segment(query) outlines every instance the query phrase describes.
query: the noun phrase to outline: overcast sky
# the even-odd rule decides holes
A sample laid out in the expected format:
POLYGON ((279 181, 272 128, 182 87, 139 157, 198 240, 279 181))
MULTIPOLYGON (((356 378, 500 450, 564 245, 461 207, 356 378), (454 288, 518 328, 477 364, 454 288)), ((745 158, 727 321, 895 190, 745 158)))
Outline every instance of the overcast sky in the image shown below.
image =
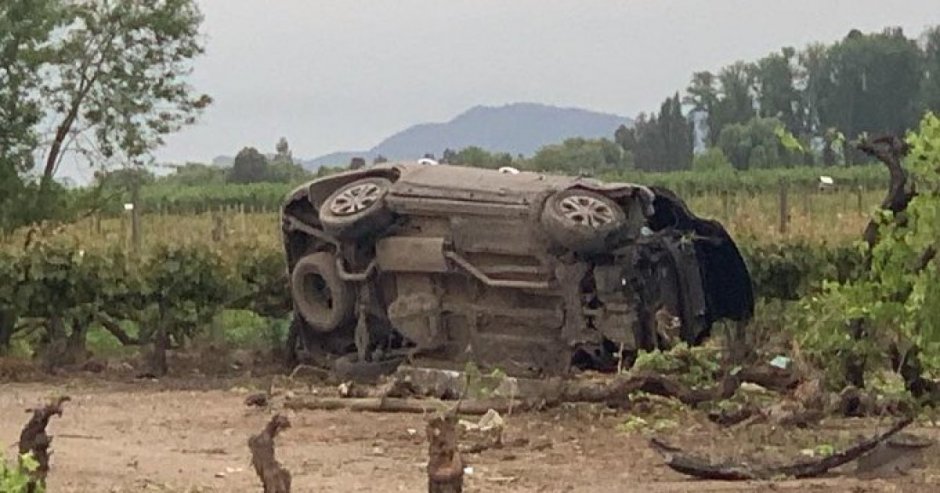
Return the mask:
POLYGON ((206 54, 196 61, 193 81, 197 88, 212 95, 216 101, 197 124, 172 137, 156 157, 162 161, 207 161, 220 154, 232 155, 249 144, 271 153, 278 137, 287 137, 296 157, 309 158, 335 150, 366 149, 392 133, 419 122, 445 121, 473 105, 527 101, 584 108, 630 116, 656 108, 665 96, 685 87, 693 71, 718 68, 739 59, 752 60, 785 45, 801 47, 812 41, 832 42, 856 27, 866 32, 892 25, 902 26, 908 35, 919 35, 927 25, 940 24, 939 0, 773 0, 275 0, 198 0, 205 15, 206 54))

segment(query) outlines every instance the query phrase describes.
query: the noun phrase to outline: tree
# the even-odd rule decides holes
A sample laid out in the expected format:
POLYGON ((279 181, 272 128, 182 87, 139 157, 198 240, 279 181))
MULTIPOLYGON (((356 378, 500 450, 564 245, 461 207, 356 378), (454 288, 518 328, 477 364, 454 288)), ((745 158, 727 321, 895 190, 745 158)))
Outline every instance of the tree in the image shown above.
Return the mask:
POLYGON ((791 165, 803 161, 803 152, 801 147, 794 137, 786 131, 782 122, 775 118, 755 118, 744 124, 734 124, 726 126, 719 137, 718 146, 734 167, 741 170, 791 165))
POLYGON ((722 69, 719 73, 718 78, 720 89, 720 99, 716 102, 713 112, 709 119, 709 126, 712 132, 719 136, 724 126, 739 123, 744 124, 756 115, 753 97, 751 93, 752 83, 752 69, 743 62, 738 62, 722 69))
POLYGON ((266 181, 268 177, 269 166, 266 157, 253 147, 245 147, 236 156, 232 167, 226 180, 233 183, 253 183, 266 181))
MULTIPOLYGON (((559 171, 571 174, 588 174, 599 173, 621 169, 624 152, 616 143, 606 139, 596 139, 573 138, 565 140, 562 144, 549 145, 539 149, 527 165, 534 170, 543 171, 559 171)), ((511 157, 506 153, 506 157, 511 157)))
POLYGON ((38 143, 36 128, 42 117, 39 90, 42 79, 39 72, 49 60, 50 39, 52 31, 60 24, 62 18, 58 0, 6 0, 0 4, 0 231, 9 230, 29 221, 31 213, 35 213, 37 209, 26 206, 31 189, 23 180, 21 175, 34 167, 33 153, 38 143))
MULTIPOLYGON (((881 372, 883 367, 899 370, 908 389, 918 397, 918 390, 913 384, 920 383, 921 373, 915 367, 923 364, 923 370, 935 375, 940 367, 940 260, 937 256, 940 209, 940 170, 936 165, 940 160, 940 119, 929 113, 922 120, 919 130, 908 134, 906 145, 911 147, 902 171, 899 165, 892 172, 892 190, 900 193, 889 194, 870 226, 873 235, 867 238, 864 247, 869 267, 858 275, 841 282, 826 282, 824 293, 804 302, 805 326, 795 332, 800 346, 808 356, 829 363, 830 369, 842 374, 841 363, 851 354, 866 363, 858 369, 881 372), (863 321, 864 333, 857 337, 849 337, 846 331, 847 319, 863 321), (916 182, 916 195, 909 185, 916 182)), ((925 395, 935 401, 938 396, 925 395)), ((841 381, 850 375, 839 375, 841 381)))
POLYGON ((717 80, 712 72, 706 71, 694 73, 690 84, 686 90, 686 95, 683 99, 683 103, 691 106, 691 113, 703 113, 706 115, 705 126, 702 130, 706 136, 705 141, 710 145, 716 144, 719 128, 708 120, 712 118, 719 99, 719 95, 716 85, 717 80))
POLYGON ((759 116, 766 118, 771 117, 779 119, 788 131, 799 136, 804 133, 803 119, 799 116, 800 95, 794 84, 796 79, 795 50, 789 47, 785 47, 778 53, 773 53, 761 59, 752 66, 752 75, 757 99, 759 116))
POLYGON ((159 178, 160 183, 184 186, 201 186, 224 183, 226 179, 225 172, 225 168, 206 164, 190 162, 176 168, 175 173, 159 178))
MULTIPOLYGON (((923 75, 921 52, 914 41, 906 38, 901 30, 896 28, 873 34, 864 34, 854 31, 830 48, 823 64, 820 79, 818 109, 821 128, 835 127, 847 136, 846 144, 864 133, 884 133, 901 134, 916 124, 919 112, 917 103, 923 75)), ((846 152, 846 160, 852 161, 852 153, 846 152)))
POLYGON ((46 113, 54 128, 42 173, 43 189, 47 188, 63 155, 70 146, 99 160, 120 156, 120 161, 142 161, 155 148, 162 144, 164 136, 194 122, 199 112, 212 101, 206 94, 196 94, 187 81, 192 59, 204 51, 199 32, 202 16, 194 0, 77 0, 62 3, 67 24, 57 36, 57 42, 43 93, 47 106, 46 113), (87 133, 94 148, 78 146, 76 136, 87 133))
POLYGON ((927 30, 923 36, 924 75, 920 92, 920 101, 919 106, 924 109, 940 114, 940 26, 936 26, 927 30))
POLYGON ((513 162, 512 156, 507 153, 491 153, 477 146, 471 146, 452 154, 447 162, 453 164, 493 169, 497 169, 506 166, 512 166, 513 162))
POLYGON ((275 146, 276 152, 274 159, 274 164, 280 163, 284 163, 293 164, 292 152, 286 139, 287 138, 281 137, 275 146))
POLYGON ((808 45, 798 56, 798 67, 795 78, 795 85, 801 88, 800 107, 799 113, 803 119, 802 126, 808 133, 816 133, 820 132, 819 107, 819 102, 827 85, 831 83, 827 70, 828 47, 820 43, 808 45))
POLYGON ((642 113, 635 119, 633 129, 622 126, 614 133, 617 143, 627 152, 628 158, 621 157, 621 162, 631 161, 637 169, 652 171, 667 171, 687 169, 691 168, 693 152, 693 125, 682 113, 680 98, 678 93, 662 102, 658 116, 654 113, 648 117, 642 113))

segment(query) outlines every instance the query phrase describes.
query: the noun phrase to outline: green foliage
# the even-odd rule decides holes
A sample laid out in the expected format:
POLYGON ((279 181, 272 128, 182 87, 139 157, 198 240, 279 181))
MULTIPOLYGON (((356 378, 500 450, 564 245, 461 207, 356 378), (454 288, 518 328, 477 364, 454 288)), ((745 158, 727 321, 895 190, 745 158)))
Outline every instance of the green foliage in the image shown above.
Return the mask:
POLYGON ((238 183, 242 184, 266 181, 268 177, 268 163, 267 158, 256 149, 252 147, 245 147, 236 156, 232 167, 227 176, 227 181, 233 183, 238 183))
POLYGON ((704 152, 695 156, 693 160, 692 170, 697 173, 725 173, 733 170, 730 162, 720 148, 715 147, 711 147, 704 152))
POLYGON ((669 374, 674 375, 682 382, 694 388, 700 388, 708 386, 714 383, 720 369, 719 361, 720 351, 714 348, 704 346, 690 347, 684 343, 680 343, 670 350, 665 352, 657 350, 650 352, 640 352, 631 371, 651 371, 661 374, 669 374))
MULTIPOLYGON (((793 191, 805 190, 817 187, 821 170, 813 167, 797 166, 788 168, 737 170, 730 172, 710 172, 682 171, 667 173, 648 173, 636 171, 613 172, 602 175, 603 179, 611 181, 622 181, 661 186, 671 189, 683 197, 720 192, 749 193, 777 192, 781 180, 786 182, 793 191)), ((837 184, 844 185, 859 186, 865 189, 873 189, 884 190, 888 181, 888 172, 882 164, 852 167, 838 167, 825 170, 825 174, 833 177, 837 184)))
POLYGON ((291 301, 286 287, 288 283, 287 270, 283 252, 279 250, 267 250, 259 248, 241 248, 234 259, 234 268, 240 283, 241 295, 233 306, 246 309, 265 317, 275 318, 282 317, 291 310, 291 301))
POLYGON ((0 457, 0 492, 7 493, 43 493, 45 490, 45 486, 41 484, 35 484, 31 486, 31 476, 37 469, 39 464, 29 453, 20 457, 16 465, 8 464, 6 460, 0 457))
POLYGON ((649 171, 663 171, 686 170, 692 166, 693 140, 692 125, 683 114, 678 93, 662 103, 659 114, 641 115, 636 119, 632 128, 620 126, 615 133, 615 140, 632 159, 632 163, 637 169, 649 171))
POLYGON ((175 168, 174 173, 161 177, 155 182, 161 186, 169 187, 173 186, 192 187, 219 186, 225 183, 225 168, 208 164, 196 163, 191 162, 175 168))
POLYGON ((843 282, 853 278, 861 272, 863 261, 861 252, 855 248, 831 248, 823 246, 813 246, 802 243, 777 244, 776 245, 758 246, 743 244, 739 246, 748 265, 755 289, 755 295, 760 298, 788 300, 797 300, 819 291, 825 281, 834 279, 843 282))
POLYGON ((571 174, 591 174, 615 171, 623 168, 624 151, 615 143, 607 139, 593 139, 574 138, 565 140, 562 144, 549 145, 542 148, 523 166, 529 169, 540 171, 556 171, 571 174))
MULTIPOLYGON (((94 137, 98 151, 106 158, 118 155, 134 160, 142 159, 162 143, 164 136, 194 122, 195 116, 212 101, 207 95, 195 94, 187 81, 192 59, 204 51, 199 31, 202 15, 193 0, 167 0, 144 2, 133 0, 116 0, 107 2, 95 1, 64 3, 68 22, 58 37, 54 62, 49 67, 53 72, 45 91, 49 112, 60 130, 80 129, 94 137)), ((64 140, 58 133, 50 148, 50 162, 56 159, 64 140)))
POLYGON ((738 123, 728 125, 723 128, 718 138, 718 146, 730 160, 735 168, 741 170, 776 167, 791 163, 802 162, 803 158, 802 147, 796 139, 784 129, 782 124, 777 118, 754 118, 743 124, 738 123))
POLYGON ((871 268, 861 277, 826 283, 824 293, 805 302, 807 317, 798 334, 802 344, 822 361, 849 352, 866 355, 869 369, 877 369, 876 363, 886 363, 885 344, 896 343, 903 348, 912 343, 920 349, 922 361, 930 372, 940 371, 940 264, 935 257, 924 265, 922 257, 929 248, 938 248, 940 209, 940 119, 930 113, 923 120, 919 131, 908 136, 912 149, 906 165, 917 184, 918 195, 910 202, 906 211, 907 221, 903 224, 893 221, 888 212, 880 215, 879 241, 871 251, 871 268), (846 320, 864 319, 869 336, 857 341, 848 335, 846 320))
MULTIPOLYGON (((163 324, 169 337, 178 343, 192 337, 202 328, 208 325, 230 299, 232 282, 221 257, 207 248, 200 246, 161 247, 151 256, 142 268, 142 275, 145 281, 146 308, 144 318, 151 323, 146 327, 151 330, 158 324, 163 324)), ((149 330, 141 336, 148 339, 149 330)))
POLYGON ((452 164, 477 167, 492 169, 513 165, 513 159, 511 155, 506 153, 491 153, 477 146, 471 146, 454 153, 445 153, 445 158, 448 164, 452 164))
POLYGON ((44 220, 61 220, 76 215, 83 202, 66 203, 68 198, 52 180, 64 153, 72 151, 74 156, 93 156, 95 166, 110 161, 146 163, 152 151, 163 143, 164 136, 194 122, 197 115, 212 101, 208 96, 196 94, 187 82, 191 60, 203 51, 199 27, 203 18, 193 0, 134 1, 9 0, 0 4, 0 232, 44 220), (38 176, 26 175, 34 168, 33 156, 42 154, 46 160, 38 176), (37 140, 38 134, 49 135, 48 143, 37 140))
POLYGON ((43 211, 24 206, 34 202, 35 189, 23 175, 34 167, 34 151, 39 142, 36 128, 42 117, 41 101, 38 92, 42 79, 40 71, 49 60, 48 48, 52 32, 60 22, 59 2, 55 0, 6 0, 0 4, 0 233, 6 232, 31 221, 34 215, 43 211))
POLYGON ((158 182, 151 186, 144 187, 141 191, 143 210, 147 212, 163 211, 173 213, 183 213, 204 212, 221 208, 243 207, 249 210, 277 211, 290 191, 291 185, 276 183, 228 184, 210 184, 202 186, 182 186, 158 182))

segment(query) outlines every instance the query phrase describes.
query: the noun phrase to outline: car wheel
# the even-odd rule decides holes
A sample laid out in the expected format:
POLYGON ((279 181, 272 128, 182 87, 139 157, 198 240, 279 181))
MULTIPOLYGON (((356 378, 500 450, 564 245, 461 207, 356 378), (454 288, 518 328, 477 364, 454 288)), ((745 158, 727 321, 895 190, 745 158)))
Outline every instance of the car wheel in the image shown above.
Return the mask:
POLYGON ((353 289, 339 277, 334 254, 324 252, 318 252, 303 257, 296 264, 291 274, 291 292, 295 309, 313 330, 320 332, 331 332, 349 322, 353 316, 355 299, 353 289))
POLYGON ((602 195, 590 191, 578 189, 570 189, 555 194, 548 199, 541 216, 542 224, 549 236, 558 244, 570 250, 581 253, 596 253, 604 250, 606 238, 613 232, 622 229, 627 219, 621 207, 612 200, 602 195))
POLYGON ((384 199, 391 185, 391 181, 381 177, 368 177, 347 184, 334 191, 324 202, 320 208, 319 214, 320 222, 326 231, 338 237, 345 239, 355 239, 376 232, 380 232, 389 226, 392 221, 392 214, 385 205, 384 199))

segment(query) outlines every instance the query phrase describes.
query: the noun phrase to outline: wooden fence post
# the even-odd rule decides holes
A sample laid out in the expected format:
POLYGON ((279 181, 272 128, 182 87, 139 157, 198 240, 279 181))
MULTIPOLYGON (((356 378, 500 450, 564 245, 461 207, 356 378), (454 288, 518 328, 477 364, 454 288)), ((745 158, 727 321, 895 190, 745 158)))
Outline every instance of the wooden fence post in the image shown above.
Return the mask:
POLYGON ((857 209, 857 213, 861 216, 864 215, 863 196, 863 189, 861 185, 856 186, 857 209))
POLYGON ((783 235, 787 234, 788 229, 789 217, 788 192, 786 181, 781 178, 779 182, 779 233, 783 235))
POLYGON ((728 190, 724 190, 720 193, 722 194, 722 198, 723 216, 726 221, 730 220, 731 215, 730 200, 730 193, 728 190))

